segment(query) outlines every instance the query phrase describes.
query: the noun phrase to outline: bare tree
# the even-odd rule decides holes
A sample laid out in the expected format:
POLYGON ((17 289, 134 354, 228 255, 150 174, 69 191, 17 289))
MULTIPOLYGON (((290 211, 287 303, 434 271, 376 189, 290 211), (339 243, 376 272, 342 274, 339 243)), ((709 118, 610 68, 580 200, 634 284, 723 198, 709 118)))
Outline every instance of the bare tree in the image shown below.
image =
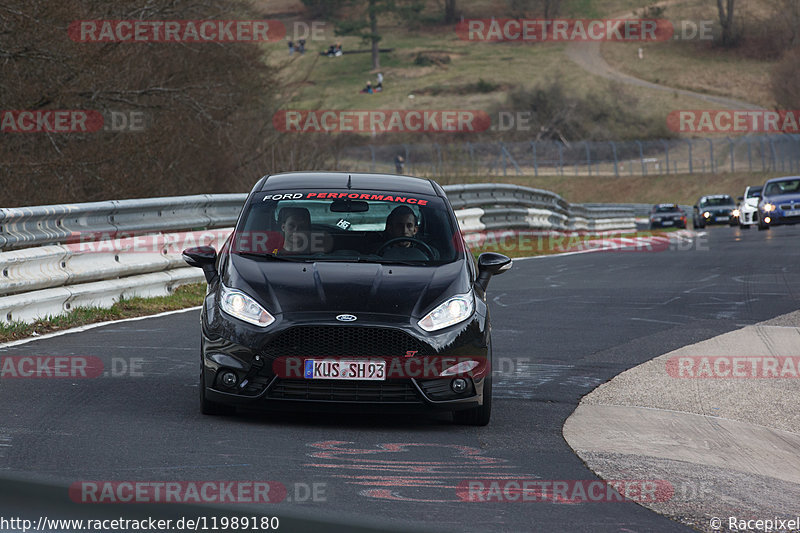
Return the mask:
POLYGON ((445 0, 444 20, 445 24, 451 24, 456 22, 456 0, 445 0))
POLYGON ((112 3, 104 0, 0 0, 0 92, 3 110, 90 110, 100 112, 107 119, 136 113, 144 117, 143 127, 67 133, 1 133, 0 152, 0 205, 8 206, 88 201, 123 198, 220 192, 247 191, 256 178, 268 172, 327 167, 338 139, 320 135, 311 151, 305 134, 282 134, 273 127, 272 116, 290 95, 283 85, 284 74, 265 59, 263 45, 251 43, 155 43, 75 42, 68 39, 67 27, 74 20, 151 20, 256 19, 246 3, 220 0, 120 0, 112 3))
POLYGON ((716 0, 719 20, 722 28, 721 43, 724 46, 731 46, 735 43, 734 26, 734 18, 735 0, 716 0))

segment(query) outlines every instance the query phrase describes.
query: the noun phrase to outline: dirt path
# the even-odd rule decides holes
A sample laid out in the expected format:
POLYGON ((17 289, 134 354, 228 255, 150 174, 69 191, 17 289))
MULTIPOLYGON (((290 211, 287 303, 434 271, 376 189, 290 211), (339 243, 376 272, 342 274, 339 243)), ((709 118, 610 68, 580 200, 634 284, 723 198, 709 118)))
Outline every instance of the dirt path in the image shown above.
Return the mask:
MULTIPOLYGON (((566 55, 574 62, 589 73, 626 84, 662 91, 668 91, 695 98, 734 109, 760 110, 765 109, 760 106, 747 102, 727 97, 711 95, 649 82, 618 71, 606 62, 602 55, 600 42, 570 42, 566 48, 566 55)), ((660 6, 667 6, 680 3, 680 0, 670 0, 654 4, 660 6)), ((612 18, 632 18, 634 13, 626 13, 612 18)))

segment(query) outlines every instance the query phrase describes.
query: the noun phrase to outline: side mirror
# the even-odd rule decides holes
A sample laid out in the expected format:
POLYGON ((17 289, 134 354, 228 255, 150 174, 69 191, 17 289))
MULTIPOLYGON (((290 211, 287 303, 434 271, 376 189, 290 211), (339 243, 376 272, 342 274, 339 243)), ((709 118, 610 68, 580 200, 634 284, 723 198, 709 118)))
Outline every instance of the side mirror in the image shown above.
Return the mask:
POLYGON ((510 269, 513 263, 511 259, 504 255, 492 252, 481 253, 478 259, 478 265, 479 275, 476 284, 481 287, 483 291, 486 291, 489 281, 492 276, 501 274, 510 269))
POLYGON ((213 282, 218 276, 216 268, 217 253, 214 247, 210 246, 202 246, 185 249, 182 253, 182 257, 187 264, 193 267, 202 268, 206 279, 209 284, 213 282))

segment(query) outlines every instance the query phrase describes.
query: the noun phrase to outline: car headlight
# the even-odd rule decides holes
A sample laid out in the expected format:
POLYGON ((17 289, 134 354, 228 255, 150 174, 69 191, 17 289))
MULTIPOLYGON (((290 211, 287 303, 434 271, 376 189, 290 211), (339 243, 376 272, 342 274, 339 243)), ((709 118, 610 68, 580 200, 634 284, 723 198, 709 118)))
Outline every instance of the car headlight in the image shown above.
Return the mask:
POLYGON ((734 209, 732 212, 732 216, 735 217, 739 217, 740 213, 739 209, 734 209))
POLYGON ((427 332, 438 330, 456 324, 465 320, 473 314, 474 308, 474 298, 472 292, 466 294, 453 296, 439 305, 418 322, 419 326, 427 332))
POLYGON ((257 326, 264 327, 268 326, 275 321, 275 318, 270 314, 256 301, 245 293, 239 290, 226 287, 222 284, 221 289, 220 307, 223 311, 232 316, 241 320, 257 326))
POLYGON ((707 211, 703 213, 703 217, 705 218, 709 218, 711 216, 710 212, 707 211))
POLYGON ((765 212, 770 212, 774 211, 776 206, 775 205, 770 203, 766 203, 763 208, 765 212))

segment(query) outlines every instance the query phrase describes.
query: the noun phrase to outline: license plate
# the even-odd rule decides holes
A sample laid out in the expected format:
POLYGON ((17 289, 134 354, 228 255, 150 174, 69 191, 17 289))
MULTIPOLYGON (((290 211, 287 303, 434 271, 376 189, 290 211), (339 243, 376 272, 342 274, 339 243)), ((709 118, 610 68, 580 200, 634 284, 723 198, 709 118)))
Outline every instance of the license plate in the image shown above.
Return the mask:
POLYGON ((327 379, 350 380, 386 380, 386 361, 346 360, 318 359, 316 360, 305 360, 304 367, 304 377, 307 379, 327 379))
POLYGON ((727 216, 718 216, 714 219, 717 221, 728 221, 729 219, 729 217, 727 216))
POLYGON ((666 220, 662 221, 662 223, 663 226, 668 226, 673 224, 673 221, 671 220, 666 220))
POLYGON ((800 209, 795 209, 797 210, 788 210, 784 212, 784 215, 788 217, 796 216, 800 216, 800 209))

